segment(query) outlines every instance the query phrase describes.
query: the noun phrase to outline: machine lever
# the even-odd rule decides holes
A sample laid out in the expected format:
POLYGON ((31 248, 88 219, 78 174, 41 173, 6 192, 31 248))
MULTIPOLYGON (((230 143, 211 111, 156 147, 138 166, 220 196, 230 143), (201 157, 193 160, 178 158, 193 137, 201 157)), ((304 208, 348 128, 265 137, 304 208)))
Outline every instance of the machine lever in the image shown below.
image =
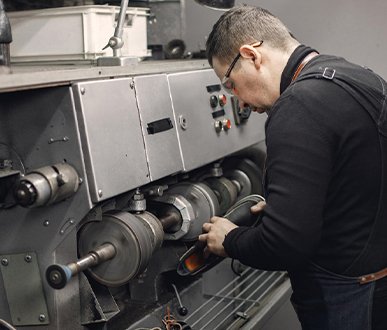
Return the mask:
POLYGON ((48 267, 46 271, 46 278, 50 286, 56 289, 60 289, 64 288, 71 278, 82 271, 91 267, 96 266, 102 263, 115 257, 116 253, 116 248, 110 243, 105 243, 94 250, 90 252, 82 258, 75 262, 65 265, 55 264, 48 267))
POLYGON ((188 314, 188 309, 183 305, 178 291, 175 285, 173 284, 171 284, 175 292, 175 294, 177 298, 179 304, 178 313, 182 316, 184 316, 188 314))

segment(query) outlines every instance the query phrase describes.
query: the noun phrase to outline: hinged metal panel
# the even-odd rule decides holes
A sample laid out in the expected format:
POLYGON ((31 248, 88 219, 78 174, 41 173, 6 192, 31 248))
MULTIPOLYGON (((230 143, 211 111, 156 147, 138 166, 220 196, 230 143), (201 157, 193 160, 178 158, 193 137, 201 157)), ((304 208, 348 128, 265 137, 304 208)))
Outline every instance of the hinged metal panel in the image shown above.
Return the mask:
POLYGON ((150 175, 152 181, 183 170, 182 159, 180 153, 175 120, 168 85, 167 76, 163 73, 162 75, 142 76, 134 78, 137 99, 147 155, 150 175), (171 126, 162 128, 159 132, 154 133, 149 130, 149 126, 153 123, 167 122, 171 120, 171 126))
POLYGON ((249 146, 264 140, 264 126, 267 116, 263 114, 252 113, 250 117, 242 124, 236 126, 231 103, 231 96, 221 89, 219 79, 212 69, 192 72, 177 73, 168 75, 172 100, 177 123, 177 127, 183 160, 184 168, 187 171, 194 169, 243 149, 249 146), (213 109, 210 104, 210 97, 213 95, 219 98, 223 94, 226 98, 226 104, 222 106, 218 104, 213 109), (215 123, 224 120, 231 120, 231 127, 226 130, 216 130, 215 123))
POLYGON ((49 324, 49 319, 47 307, 42 285, 42 281, 37 260, 37 255, 33 252, 25 252, 27 253, 4 255, 0 256, 0 266, 13 325, 15 326, 38 325, 44 325, 49 324))
POLYGON ((77 97, 77 109, 79 117, 82 146, 85 156, 86 167, 93 201, 97 202, 114 196, 142 185, 149 182, 149 175, 144 148, 144 144, 134 90, 131 79, 117 79, 78 83, 74 85, 75 93, 77 97))

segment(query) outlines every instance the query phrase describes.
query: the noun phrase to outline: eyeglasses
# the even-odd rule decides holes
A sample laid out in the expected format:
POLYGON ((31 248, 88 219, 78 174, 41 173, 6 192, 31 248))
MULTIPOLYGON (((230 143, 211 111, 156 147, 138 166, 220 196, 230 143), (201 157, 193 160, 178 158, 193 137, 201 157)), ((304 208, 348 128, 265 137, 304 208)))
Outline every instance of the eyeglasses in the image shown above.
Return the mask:
MULTIPOLYGON (((235 58, 234 58, 224 76, 221 82, 221 83, 223 87, 228 93, 232 94, 232 91, 235 87, 234 82, 233 82, 229 79, 231 72, 233 69, 235 65, 241 56, 241 55, 240 51, 235 58)), ((262 45, 263 41, 263 40, 258 42, 254 42, 250 44, 249 45, 253 47, 258 47, 262 45)))

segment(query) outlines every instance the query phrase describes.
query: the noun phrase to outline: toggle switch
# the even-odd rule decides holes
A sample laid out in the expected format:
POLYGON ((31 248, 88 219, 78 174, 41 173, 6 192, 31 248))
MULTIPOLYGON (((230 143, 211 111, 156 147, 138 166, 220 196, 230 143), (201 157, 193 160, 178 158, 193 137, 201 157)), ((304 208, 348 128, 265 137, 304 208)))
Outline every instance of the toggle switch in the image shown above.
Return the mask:
POLYGON ((220 120, 216 120, 214 123, 215 130, 218 134, 222 129, 223 125, 221 121, 220 120))

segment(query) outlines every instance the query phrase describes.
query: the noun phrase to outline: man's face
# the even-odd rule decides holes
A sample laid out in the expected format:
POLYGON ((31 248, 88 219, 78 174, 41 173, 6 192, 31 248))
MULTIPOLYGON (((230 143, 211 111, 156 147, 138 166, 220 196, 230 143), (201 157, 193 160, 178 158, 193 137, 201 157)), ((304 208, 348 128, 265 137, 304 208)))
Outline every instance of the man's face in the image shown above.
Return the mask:
POLYGON ((267 99, 267 94, 262 73, 260 72, 261 66, 256 66, 253 58, 247 58, 243 56, 239 56, 236 61, 229 63, 222 62, 216 57, 213 58, 213 69, 221 81, 224 89, 237 97, 241 107, 250 106, 252 110, 261 113, 267 111, 271 106, 267 99))

